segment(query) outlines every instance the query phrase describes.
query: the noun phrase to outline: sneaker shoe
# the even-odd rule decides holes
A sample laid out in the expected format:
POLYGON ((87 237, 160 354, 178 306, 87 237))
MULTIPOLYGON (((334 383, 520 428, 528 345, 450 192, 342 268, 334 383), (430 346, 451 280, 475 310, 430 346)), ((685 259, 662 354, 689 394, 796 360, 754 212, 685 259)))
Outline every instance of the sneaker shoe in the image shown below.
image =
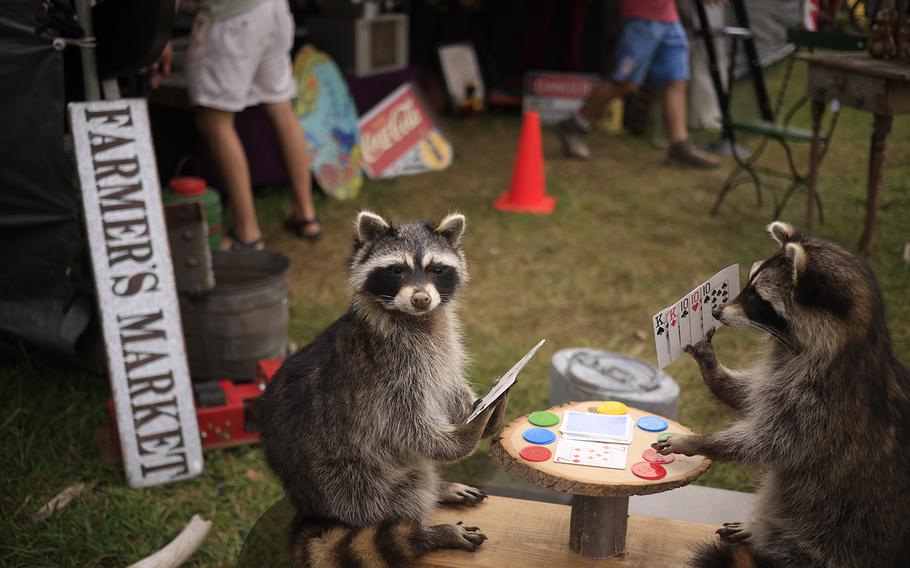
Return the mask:
POLYGON ((583 160, 590 160, 591 154, 584 140, 587 130, 582 127, 573 116, 555 124, 555 131, 562 145, 563 154, 567 157, 575 158, 583 160))
POLYGON ((714 156, 699 148, 689 139, 684 141, 675 143, 670 146, 667 159, 668 163, 680 163, 701 168, 715 168, 720 165, 720 161, 714 156))

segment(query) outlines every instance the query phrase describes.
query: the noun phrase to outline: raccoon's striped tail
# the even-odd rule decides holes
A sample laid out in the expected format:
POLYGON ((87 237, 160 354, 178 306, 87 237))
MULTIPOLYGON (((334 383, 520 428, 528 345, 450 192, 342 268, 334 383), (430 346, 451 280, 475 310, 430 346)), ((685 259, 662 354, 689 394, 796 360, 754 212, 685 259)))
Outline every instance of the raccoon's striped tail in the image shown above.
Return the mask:
POLYGON ((296 518, 291 538, 291 553, 296 567, 311 568, 396 568, 405 565, 432 550, 447 548, 475 551, 487 537, 478 531, 478 527, 465 527, 461 523, 428 526, 410 521, 395 521, 359 528, 351 527, 326 518, 314 517, 296 518))
POLYGON ((740 543, 730 543, 722 540, 720 541, 701 545, 696 549, 695 554, 689 564, 694 568, 778 568, 779 564, 769 559, 756 555, 747 545, 740 543))

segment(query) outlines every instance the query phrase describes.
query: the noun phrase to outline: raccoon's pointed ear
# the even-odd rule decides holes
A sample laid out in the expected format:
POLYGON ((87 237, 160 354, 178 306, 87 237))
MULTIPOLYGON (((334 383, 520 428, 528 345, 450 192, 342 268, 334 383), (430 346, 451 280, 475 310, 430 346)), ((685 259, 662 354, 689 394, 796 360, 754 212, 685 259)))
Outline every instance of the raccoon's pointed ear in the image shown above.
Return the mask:
POLYGON ((368 242, 384 235, 391 227, 387 221, 379 215, 370 211, 364 210, 359 213, 355 221, 355 228, 359 242, 368 242))
POLYGON ((457 213, 452 213, 443 218, 434 229, 434 232, 443 236, 449 241, 451 245, 455 246, 459 245, 465 230, 466 222, 464 215, 457 213))
POLYGON ((805 250, 801 244, 793 242, 789 242, 784 245, 785 254, 792 264, 792 283, 795 287, 799 280, 800 275, 803 273, 807 262, 807 256, 805 250))
POLYGON ((797 228, 790 224, 780 221, 775 221, 768 225, 767 230, 772 237, 783 247, 786 243, 798 240, 799 234, 797 228))

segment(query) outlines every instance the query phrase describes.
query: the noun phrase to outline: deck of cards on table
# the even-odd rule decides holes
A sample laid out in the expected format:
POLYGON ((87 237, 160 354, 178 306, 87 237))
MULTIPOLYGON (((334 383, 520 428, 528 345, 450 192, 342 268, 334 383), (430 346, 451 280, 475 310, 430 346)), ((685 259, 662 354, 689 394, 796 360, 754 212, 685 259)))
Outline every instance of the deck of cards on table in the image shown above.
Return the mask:
POLYGON ((662 369, 680 357, 687 345, 693 345, 704 338, 708 332, 716 328, 718 324, 712 314, 713 308, 721 306, 740 291, 739 265, 735 264, 725 268, 691 291, 681 299, 654 315, 652 319, 652 323, 657 353, 658 367, 662 369))

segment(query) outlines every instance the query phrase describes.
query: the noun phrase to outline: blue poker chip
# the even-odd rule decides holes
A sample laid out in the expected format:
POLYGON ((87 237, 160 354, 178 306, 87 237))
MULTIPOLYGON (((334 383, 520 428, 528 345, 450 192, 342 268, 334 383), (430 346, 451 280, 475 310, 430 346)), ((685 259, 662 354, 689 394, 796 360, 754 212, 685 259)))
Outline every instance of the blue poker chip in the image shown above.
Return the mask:
POLYGON ((552 431, 542 428, 532 428, 524 431, 523 438, 527 441, 536 444, 546 445, 555 441, 556 436, 552 431))
POLYGON ((652 432, 659 432, 668 429, 668 423, 664 420, 655 416, 645 416, 638 419, 637 423, 638 427, 644 430, 652 432))

